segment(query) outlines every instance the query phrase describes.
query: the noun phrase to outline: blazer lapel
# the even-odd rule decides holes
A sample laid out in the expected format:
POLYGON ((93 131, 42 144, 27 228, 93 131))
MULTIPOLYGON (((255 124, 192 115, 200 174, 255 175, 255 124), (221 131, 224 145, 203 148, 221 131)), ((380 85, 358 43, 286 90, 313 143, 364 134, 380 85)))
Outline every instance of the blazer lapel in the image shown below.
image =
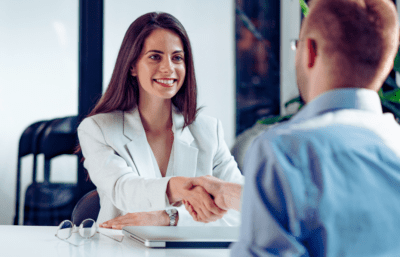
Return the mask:
POLYGON ((196 173, 197 165, 198 149, 191 145, 194 139, 188 127, 182 130, 184 123, 184 117, 180 114, 173 108, 173 112, 172 113, 173 117, 174 131, 174 158, 173 175, 176 176, 194 177, 196 173))
POLYGON ((140 176, 145 177, 159 177, 161 174, 156 174, 155 169, 153 165, 151 153, 151 149, 147 141, 146 135, 141 121, 139 112, 137 108, 133 110, 128 112, 124 112, 124 134, 127 138, 131 140, 126 146, 129 152, 135 166, 140 176))

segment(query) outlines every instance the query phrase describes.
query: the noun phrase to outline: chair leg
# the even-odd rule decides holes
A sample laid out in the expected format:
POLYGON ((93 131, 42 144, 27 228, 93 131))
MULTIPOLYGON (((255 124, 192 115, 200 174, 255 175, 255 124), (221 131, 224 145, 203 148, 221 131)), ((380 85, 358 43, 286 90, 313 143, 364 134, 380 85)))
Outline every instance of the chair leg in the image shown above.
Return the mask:
POLYGON ((19 216, 20 198, 20 187, 21 169, 21 159, 22 158, 18 157, 17 167, 17 171, 16 188, 16 203, 15 210, 14 225, 19 225, 19 216))
POLYGON ((45 159, 44 166, 44 182, 50 182, 50 159, 45 159))

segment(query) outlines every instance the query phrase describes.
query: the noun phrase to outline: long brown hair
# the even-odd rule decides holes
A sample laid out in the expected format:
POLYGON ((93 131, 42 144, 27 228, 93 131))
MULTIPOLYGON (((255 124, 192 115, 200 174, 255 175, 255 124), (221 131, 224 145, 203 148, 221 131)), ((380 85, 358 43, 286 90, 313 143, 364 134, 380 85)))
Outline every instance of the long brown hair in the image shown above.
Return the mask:
MULTIPOLYGON (((146 38, 156 29, 167 29, 177 34, 181 39, 184 49, 186 74, 184 82, 181 88, 178 92, 171 100, 184 117, 184 124, 183 128, 189 125, 195 120, 197 112, 197 90, 191 45, 186 31, 181 23, 173 16, 167 13, 162 13, 152 12, 143 15, 136 19, 129 27, 125 35, 119 51, 114 69, 107 90, 87 117, 102 113, 107 113, 118 110, 123 111, 131 110, 137 106, 139 98, 139 88, 137 78, 132 76, 130 72, 131 67, 136 63, 140 56, 146 38)), ((82 148, 78 144, 75 153, 80 153, 82 148)))
POLYGON ((126 33, 119 51, 110 82, 106 91, 94 108, 87 117, 102 113, 106 113, 118 110, 125 111, 133 109, 137 106, 139 98, 139 91, 137 78, 132 76, 130 72, 131 67, 136 63, 140 56, 146 38, 156 29, 167 29, 172 31, 178 35, 183 43, 185 58, 186 74, 184 82, 181 88, 178 92, 171 100, 184 117, 184 127, 190 125, 195 119, 197 111, 197 88, 195 76, 191 45, 186 31, 181 23, 173 16, 167 13, 162 13, 153 12, 142 15, 131 24, 126 33))

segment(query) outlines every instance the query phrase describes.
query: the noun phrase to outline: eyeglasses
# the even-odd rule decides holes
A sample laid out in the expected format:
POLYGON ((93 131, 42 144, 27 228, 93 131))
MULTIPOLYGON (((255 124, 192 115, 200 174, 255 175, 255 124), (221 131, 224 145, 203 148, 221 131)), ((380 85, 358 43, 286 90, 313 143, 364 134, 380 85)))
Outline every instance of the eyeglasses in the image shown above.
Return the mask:
POLYGON ((56 237, 60 239, 76 246, 80 246, 78 245, 68 241, 67 239, 71 237, 73 233, 77 233, 78 232, 81 237, 85 239, 89 239, 93 237, 97 233, 99 233, 114 240, 118 242, 122 242, 123 238, 123 235, 115 235, 111 233, 102 233, 98 231, 98 227, 95 221, 94 220, 89 218, 82 221, 79 227, 77 227, 69 220, 64 220, 59 226, 55 235, 56 237))
POLYGON ((296 51, 298 44, 299 40, 298 39, 294 39, 290 41, 290 46, 293 51, 296 51))
MULTIPOLYGON (((79 234, 82 238, 86 239, 90 239, 91 238, 98 232, 96 222, 92 219, 87 219, 83 221, 82 221, 78 229, 72 222, 68 220, 64 220, 59 226, 55 235, 58 238, 65 241, 71 237, 73 233, 75 233, 79 232, 79 234)), ((68 242, 74 245, 77 245, 70 242, 68 242)))

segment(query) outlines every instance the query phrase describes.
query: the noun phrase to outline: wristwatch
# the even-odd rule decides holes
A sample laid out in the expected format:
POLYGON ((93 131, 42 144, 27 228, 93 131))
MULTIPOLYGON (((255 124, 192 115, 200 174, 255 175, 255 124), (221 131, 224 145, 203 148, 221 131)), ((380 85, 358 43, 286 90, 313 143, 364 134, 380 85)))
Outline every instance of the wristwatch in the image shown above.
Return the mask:
POLYGON ((178 213, 179 212, 175 209, 167 209, 166 212, 169 215, 170 221, 169 225, 172 226, 176 226, 176 220, 178 213))

